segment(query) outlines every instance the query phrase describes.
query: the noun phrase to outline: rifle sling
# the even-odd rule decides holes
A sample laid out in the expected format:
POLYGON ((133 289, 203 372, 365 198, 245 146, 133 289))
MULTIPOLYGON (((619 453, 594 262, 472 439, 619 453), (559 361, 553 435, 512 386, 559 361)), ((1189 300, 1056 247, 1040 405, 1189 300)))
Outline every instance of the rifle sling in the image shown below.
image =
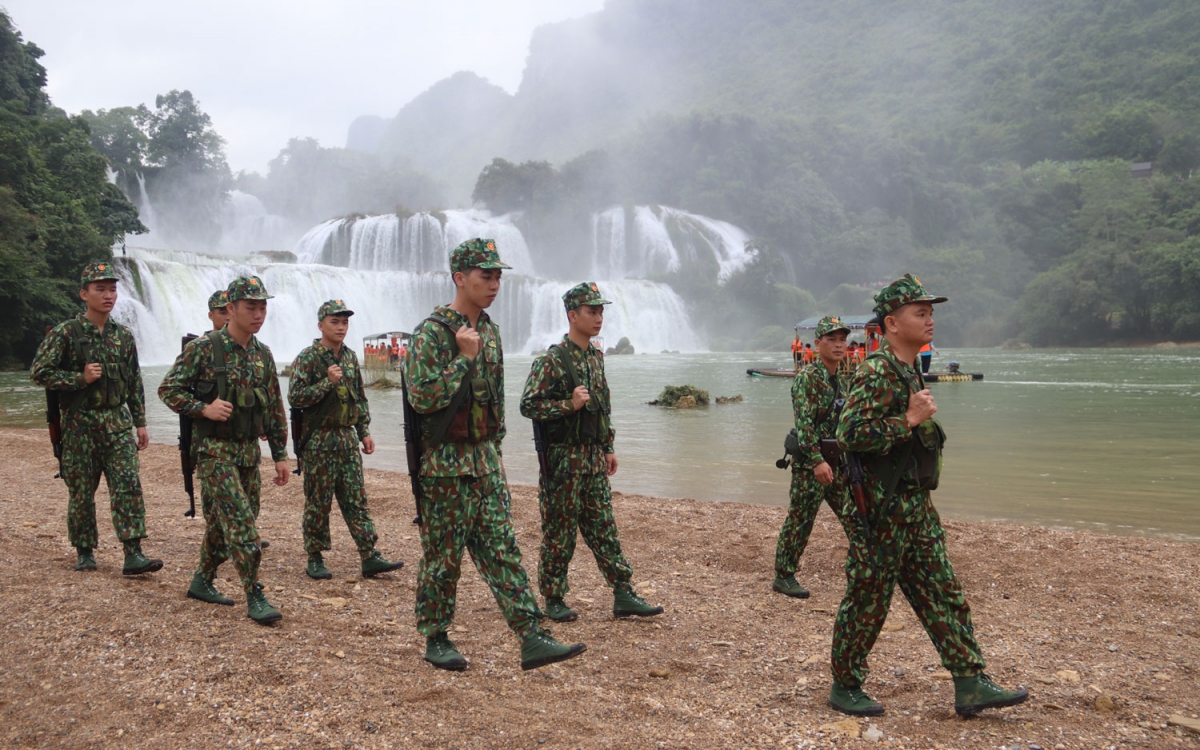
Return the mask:
MULTIPOLYGON (((455 415, 459 410, 470 392, 470 380, 469 376, 476 364, 472 361, 469 369, 455 394, 435 425, 428 439, 428 446, 433 447, 441 445, 455 415)), ((441 325, 451 332, 449 339, 449 345, 453 353, 452 359, 459 354, 456 340, 453 334, 457 333, 457 329, 452 321, 440 314, 435 314, 425 319, 441 325)))
POLYGON ((216 378, 217 388, 217 397, 224 401, 229 401, 228 392, 227 366, 221 330, 214 330, 205 334, 212 346, 212 364, 216 378))
POLYGON ((303 436, 295 450, 298 456, 303 453, 307 445, 328 416, 338 401, 335 390, 331 390, 315 408, 311 417, 305 413, 303 424, 303 436))

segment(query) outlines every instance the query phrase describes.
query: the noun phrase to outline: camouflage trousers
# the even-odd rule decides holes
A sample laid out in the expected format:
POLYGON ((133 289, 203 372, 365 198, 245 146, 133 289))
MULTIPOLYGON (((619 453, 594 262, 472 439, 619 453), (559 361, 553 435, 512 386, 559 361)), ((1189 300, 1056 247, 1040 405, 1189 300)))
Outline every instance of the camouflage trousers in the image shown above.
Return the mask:
POLYGON ((428 637, 447 631, 452 623, 456 606, 456 594, 464 549, 469 552, 478 571, 490 588, 509 626, 522 640, 540 631, 538 623, 539 610, 521 562, 521 554, 510 518, 510 498, 503 472, 497 471, 482 476, 420 477, 424 496, 420 510, 422 521, 420 528, 423 556, 418 567, 415 610, 418 631, 428 637))
POLYGON ((249 593, 255 584, 261 556, 255 511, 259 505, 261 478, 259 465, 244 467, 202 453, 197 463, 197 478, 201 481, 202 505, 207 499, 206 518, 206 532, 202 542, 198 572, 210 580, 215 576, 218 566, 226 560, 232 558, 244 590, 249 593))
POLYGON ((69 492, 67 515, 68 537, 71 545, 77 548, 94 549, 98 546, 98 531, 96 519, 95 494, 102 473, 108 486, 111 516, 116 536, 130 549, 132 544, 145 537, 145 507, 139 475, 139 464, 135 439, 131 431, 110 432, 76 427, 64 430, 62 475, 69 492))
POLYGON ((848 486, 843 473, 835 473, 834 482, 826 486, 817 481, 811 470, 793 465, 788 513, 778 537, 775 562, 775 574, 781 577, 793 576, 797 570, 799 561, 805 550, 822 501, 826 502, 837 517, 844 529, 854 520, 847 516, 849 508, 848 486))
MULTIPOLYGON (((226 545, 224 532, 218 517, 212 494, 207 488, 205 484, 201 483, 200 491, 201 497, 201 510, 205 525, 201 549, 201 561, 199 571, 208 575, 210 580, 219 565, 229 559, 230 555, 226 545)), ((248 500, 253 517, 257 520, 260 509, 260 492, 255 492, 248 500)))
POLYGON ((305 502, 302 527, 305 550, 310 557, 331 549, 330 526, 331 501, 336 497, 340 511, 362 559, 368 558, 375 547, 377 536, 373 522, 368 512, 361 457, 356 448, 348 453, 331 451, 307 452, 303 461, 305 502))
POLYGON ((610 588, 630 583, 633 571, 622 552, 612 508, 611 492, 608 477, 603 473, 568 473, 562 472, 551 483, 551 492, 539 489, 539 504, 542 526, 542 535, 539 563, 539 588, 544 597, 562 598, 570 590, 567 579, 568 567, 574 555, 577 538, 580 533, 593 554, 600 570, 610 588))
POLYGON ((969 676, 984 670, 984 659, 974 636, 970 609, 947 556, 944 530, 926 492, 905 500, 903 505, 913 508, 907 515, 899 512, 878 520, 872 529, 869 550, 859 526, 852 526, 849 531, 850 544, 846 565, 847 588, 835 620, 832 648, 831 669, 834 681, 846 687, 860 687, 868 676, 867 658, 887 617, 894 589, 897 583, 940 655, 942 664, 953 676, 969 676))

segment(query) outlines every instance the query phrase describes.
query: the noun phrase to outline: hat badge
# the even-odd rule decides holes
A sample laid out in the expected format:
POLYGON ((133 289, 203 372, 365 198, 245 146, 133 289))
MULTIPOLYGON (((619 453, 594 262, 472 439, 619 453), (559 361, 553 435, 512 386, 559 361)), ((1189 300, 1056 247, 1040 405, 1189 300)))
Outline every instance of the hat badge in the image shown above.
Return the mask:
POLYGON ((490 241, 486 243, 486 246, 488 250, 495 250, 495 243, 490 241))
POLYGON ((253 286, 254 286, 258 285, 259 281, 255 278, 251 278, 250 280, 249 278, 249 284, 253 286))
POLYGON ((97 266, 97 270, 102 272, 106 270, 106 266, 104 264, 100 264, 97 266))

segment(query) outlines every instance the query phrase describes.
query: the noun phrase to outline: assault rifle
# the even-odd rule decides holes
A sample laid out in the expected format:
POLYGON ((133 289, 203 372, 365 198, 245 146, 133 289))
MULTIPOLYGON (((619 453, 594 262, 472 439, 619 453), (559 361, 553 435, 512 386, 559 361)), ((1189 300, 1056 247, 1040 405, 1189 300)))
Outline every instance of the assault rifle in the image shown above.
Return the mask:
POLYGON ((851 492, 855 507, 855 514, 864 536, 864 543, 869 551, 871 546, 870 539, 872 530, 870 520, 865 476, 860 457, 857 453, 847 452, 845 455, 851 492))
POLYGON ((53 478, 62 478, 63 470, 63 441, 61 423, 61 410, 57 392, 46 388, 46 413, 48 429, 52 445, 53 454, 58 464, 58 471, 53 478))
POLYGON ((410 402, 407 387, 407 378, 401 373, 401 380, 403 407, 403 430, 406 449, 406 457, 416 512, 413 523, 419 525, 422 521, 422 502, 424 498, 420 480, 420 466, 423 452, 420 416, 410 402))
POLYGON ((304 426, 304 418, 303 409, 295 407, 290 407, 290 417, 292 436, 293 451, 297 459, 297 465, 293 473, 298 476, 302 474, 302 460, 301 455, 306 442, 302 438, 304 426))
MULTIPOLYGON (((179 413, 179 420, 180 432, 178 441, 180 453, 181 469, 183 476, 185 491, 189 500, 189 509, 183 514, 187 517, 194 518, 196 513, 195 508, 195 496, 194 483, 195 463, 192 453, 192 432, 193 422, 192 418, 183 413, 179 413)), ((181 351, 185 349, 190 342, 199 337, 193 334, 186 334, 181 340, 181 351)))
MULTIPOLYGON (((61 423, 61 409, 58 392, 46 388, 46 413, 48 430, 52 445, 53 454, 58 464, 58 471, 53 478, 62 478, 63 462, 63 441, 61 423)), ((47 336, 53 328, 48 325, 44 331, 47 336)))
POLYGON ((532 419, 534 447, 538 458, 539 474, 539 485, 548 498, 550 490, 550 484, 553 474, 553 469, 549 454, 549 443, 546 422, 532 419))

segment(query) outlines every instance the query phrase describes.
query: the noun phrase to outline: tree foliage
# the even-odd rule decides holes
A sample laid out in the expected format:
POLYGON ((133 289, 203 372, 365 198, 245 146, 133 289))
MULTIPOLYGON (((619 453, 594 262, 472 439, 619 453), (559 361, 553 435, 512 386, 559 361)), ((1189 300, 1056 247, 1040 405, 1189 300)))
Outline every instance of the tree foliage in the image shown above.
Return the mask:
POLYGON ((106 179, 106 158, 93 148, 88 123, 54 108, 45 92, 46 72, 38 61, 43 52, 33 43, 24 41, 6 13, 0 9, 0 280, 0 302, 10 323, 0 330, 0 365, 30 362, 46 328, 78 309, 78 281, 81 267, 89 261, 111 258, 111 246, 123 233, 144 230, 133 207, 106 179))

